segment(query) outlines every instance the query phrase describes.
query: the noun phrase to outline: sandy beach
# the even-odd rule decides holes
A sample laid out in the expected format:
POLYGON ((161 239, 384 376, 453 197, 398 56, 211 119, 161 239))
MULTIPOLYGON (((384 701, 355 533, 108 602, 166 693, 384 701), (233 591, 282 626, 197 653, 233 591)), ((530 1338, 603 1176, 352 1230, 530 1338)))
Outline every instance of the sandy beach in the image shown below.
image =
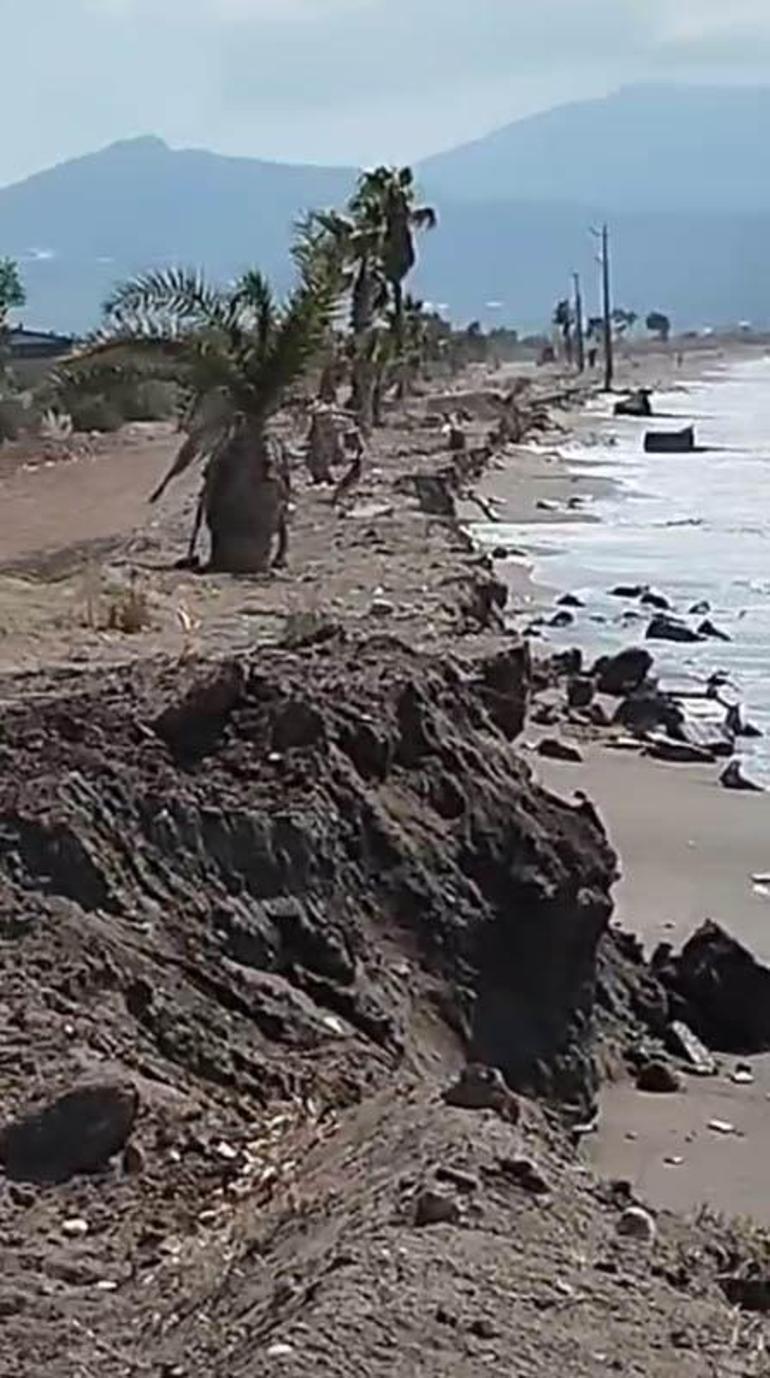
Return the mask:
MULTIPOLYGON (((622 876, 615 890, 617 924, 639 935, 650 952, 662 942, 680 947, 706 918, 719 922, 762 960, 770 963, 770 894, 752 878, 770 872, 770 795, 731 795, 719 786, 720 767, 664 764, 596 742, 581 745, 583 764, 561 763, 531 755, 537 777, 565 799, 581 790, 596 804, 620 858, 622 876)), ((728 1215, 752 1215, 770 1223, 765 1169, 770 1149, 770 1057, 752 1059, 754 1085, 738 1085, 731 1080, 735 1059, 723 1058, 716 1078, 688 1078, 683 1095, 656 1097, 639 1092, 630 1081, 604 1087, 599 1132, 586 1141, 586 1155, 602 1174, 626 1179, 657 1206, 693 1210, 705 1204, 728 1215), (707 1128, 715 1120, 734 1126, 735 1133, 725 1135, 707 1128)), ((554 520, 551 502, 559 506, 559 523, 592 522, 591 499, 607 489, 608 477, 594 478, 584 462, 576 473, 559 453, 558 443, 551 452, 518 454, 504 473, 487 476, 484 493, 497 495, 503 523, 532 525, 535 547, 542 524, 554 520)), ((535 582, 525 542, 509 561, 500 560, 523 620, 553 608, 557 589, 549 585, 546 559, 535 582)), ((626 368, 625 378, 650 384, 695 383, 706 369, 727 364, 731 358, 717 352, 692 359, 681 370, 657 355, 626 368)), ((591 410, 565 416, 565 435, 587 437, 595 423, 591 410)), ((574 643, 592 651, 585 624, 559 635, 558 646, 574 643)), ((531 750, 545 733, 531 725, 526 737, 531 750)), ((494 541, 494 528, 486 526, 481 533, 487 549, 494 541)), ((532 644, 544 655, 549 644, 548 632, 532 644)), ((635 644, 634 628, 629 626, 627 644, 635 644)))

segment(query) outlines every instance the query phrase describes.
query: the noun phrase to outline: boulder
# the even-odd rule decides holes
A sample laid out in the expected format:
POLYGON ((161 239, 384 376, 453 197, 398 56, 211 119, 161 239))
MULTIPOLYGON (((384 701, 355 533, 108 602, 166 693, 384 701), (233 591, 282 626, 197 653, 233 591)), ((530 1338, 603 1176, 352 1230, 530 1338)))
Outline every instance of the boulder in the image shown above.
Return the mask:
POLYGON ((414 1224, 419 1228, 441 1224, 456 1224, 460 1218, 460 1209, 457 1203, 450 1195, 434 1190, 424 1190, 418 1196, 415 1202, 414 1224))
POLYGON ((545 738, 538 744, 537 751, 539 755, 546 758, 570 763, 579 764, 583 762, 583 755, 576 746, 557 738, 545 738))
POLYGON ((741 707, 736 704, 728 707, 725 722, 725 729, 732 737, 737 738, 755 739, 764 736, 761 729, 745 720, 741 707))
POLYGON ((620 697, 633 692, 645 682, 653 665, 653 656, 646 649, 633 647, 625 650, 611 657, 603 657, 595 663, 591 673, 596 677, 598 692, 620 697))
POLYGON ((95 1172, 105 1167, 113 1157, 124 1149, 133 1129, 138 1107, 139 1095, 134 1086, 107 1082, 80 1086, 0 1130, 0 1160, 8 1176, 17 1180, 57 1183, 65 1182, 77 1174, 95 1172))
POLYGON ((657 951, 652 960, 653 970, 668 991, 677 997, 688 1025, 707 1046, 725 1052, 747 1055, 770 1051, 770 968, 756 961, 750 951, 714 922, 706 921, 687 942, 678 956, 665 946, 657 951))
POLYGON ((648 589, 641 595, 640 602, 643 606, 652 607, 661 611, 669 611, 671 606, 669 600, 663 595, 653 590, 648 589))
POLYGON ((728 642, 732 640, 731 636, 722 629, 719 628, 708 618, 701 622, 698 628, 698 632, 699 636, 728 642))
POLYGON ((731 761, 720 776, 720 782, 723 788, 733 791, 763 793, 763 787, 744 776, 739 761, 731 761))
POLYGON ((681 620, 661 612, 652 619, 647 629, 646 635, 648 639, 666 640, 674 642, 691 643, 702 641, 704 637, 681 620))
POLYGON ((667 695, 651 686, 643 686, 622 701, 618 707, 613 719, 614 724, 638 734, 644 734, 662 729, 670 736, 682 731, 685 719, 684 713, 680 706, 667 695))
POLYGON ((556 600, 557 606, 569 608, 582 608, 586 605, 577 595, 570 593, 565 593, 556 600))
POLYGON ((707 600, 703 600, 696 603, 689 608, 689 615, 703 617, 708 615, 711 610, 711 605, 707 600))
POLYGON ((636 584, 634 585, 618 585, 609 591, 610 596, 625 599, 639 599, 647 590, 647 586, 636 584))
POLYGON ((568 681, 567 690, 567 702, 569 707, 575 709, 584 709, 592 704, 596 691, 595 684, 592 678, 588 676, 574 676, 568 681))
POLYGON ((684 764, 711 764, 714 760, 714 753, 708 749, 689 742, 673 739, 663 736, 658 736, 649 742, 645 754, 654 759, 671 763, 684 764))
POLYGON ((443 1092, 442 1097, 445 1104, 452 1107, 471 1110, 495 1110, 513 1123, 517 1123, 520 1116, 520 1106, 518 1100, 509 1089, 501 1071, 497 1068, 474 1063, 466 1066, 455 1081, 443 1092))
POLYGON ((614 415, 618 417, 649 418, 653 415, 650 389, 642 388, 634 391, 624 398, 619 400, 614 407, 614 415))
POLYGON ((646 453, 692 453, 695 449, 695 431, 693 425, 677 431, 650 431, 646 433, 644 440, 644 448, 646 453))
POLYGON ((548 621, 547 625, 556 629, 564 628, 572 625, 575 621, 574 614, 565 608, 554 614, 548 621))
POLYGON ((577 675, 582 672, 583 660, 582 651, 578 648, 571 648, 565 651, 554 654, 551 658, 549 664, 555 676, 572 675, 577 675))
POLYGON ((647 1062, 642 1065, 637 1073, 636 1084, 638 1090, 651 1094, 674 1094, 682 1091, 683 1085, 681 1078, 673 1067, 661 1059, 647 1062))

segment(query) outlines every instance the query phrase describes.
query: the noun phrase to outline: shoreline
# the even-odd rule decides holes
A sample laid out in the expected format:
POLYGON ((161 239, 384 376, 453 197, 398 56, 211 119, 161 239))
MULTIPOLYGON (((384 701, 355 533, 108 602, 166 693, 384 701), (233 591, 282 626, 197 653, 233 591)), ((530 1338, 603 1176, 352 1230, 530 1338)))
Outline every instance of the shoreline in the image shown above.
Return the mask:
MULTIPOLYGON (((568 722, 555 733, 580 746, 583 764, 550 762, 533 753, 539 737, 551 734, 530 722, 524 738, 536 777, 556 795, 571 800, 578 789, 595 803, 621 859, 622 877, 615 891, 615 925, 638 935, 649 952, 661 942, 679 948, 706 918, 715 919, 764 962, 770 962, 770 899, 751 877, 770 870, 770 795, 737 795, 724 792, 717 784, 723 765, 675 765, 608 749, 600 731, 587 741, 568 722)), ((585 1157, 602 1177, 627 1179, 654 1207, 694 1211, 705 1204, 728 1215, 747 1215, 770 1224, 770 1205, 766 1204, 765 1165, 770 1147, 770 1056, 749 1058, 754 1084, 737 1086, 730 1078, 736 1059, 722 1058, 717 1076, 707 1079, 689 1078, 682 1095, 657 1097, 638 1092, 630 1077, 603 1085, 599 1130, 585 1142, 585 1157), (707 1127, 715 1119, 734 1125, 736 1137, 721 1138, 707 1127)), ((537 508, 542 500, 559 502, 558 524, 592 521, 589 498, 623 490, 603 473, 596 481, 588 461, 574 468, 556 445, 553 452, 512 456, 505 481, 492 474, 483 481, 484 496, 492 490, 504 497, 506 525, 529 528, 536 543, 540 524, 554 521, 554 511, 537 508), (576 512, 563 507, 575 495, 583 499, 576 512)), ((562 585, 548 584, 548 557, 539 558, 525 540, 513 559, 494 563, 512 587, 516 625, 534 614, 553 613, 562 585)), ((536 655, 546 655, 574 644, 593 651, 586 623, 532 642, 536 655)), ((669 378, 663 387, 695 385, 715 364, 753 356, 742 349, 733 356, 718 355, 683 377, 669 378)), ((585 437, 596 423, 595 413, 585 408, 568 421, 569 434, 585 437)), ((483 530, 483 549, 490 549, 494 527, 483 530)), ((639 639, 630 624, 627 645, 639 639)), ((654 654, 666 647, 644 642, 654 654)))

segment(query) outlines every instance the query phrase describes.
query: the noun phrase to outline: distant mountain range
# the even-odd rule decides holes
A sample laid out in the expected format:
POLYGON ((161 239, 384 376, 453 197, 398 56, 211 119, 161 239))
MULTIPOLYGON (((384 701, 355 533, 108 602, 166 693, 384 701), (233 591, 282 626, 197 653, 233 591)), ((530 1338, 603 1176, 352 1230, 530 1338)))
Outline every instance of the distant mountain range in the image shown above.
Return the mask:
MULTIPOLYGON (((546 323, 574 268, 584 272, 589 308, 596 293, 596 267, 590 227, 607 216, 613 229, 617 302, 643 313, 654 307, 668 311, 681 328, 749 321, 770 324, 770 89, 647 86, 627 88, 605 99, 569 105, 518 122, 462 148, 430 158, 419 169, 422 191, 439 208, 440 229, 425 238, 415 287, 428 300, 446 305, 457 322, 476 318, 533 329, 546 323)), ((284 288, 291 277, 287 246, 292 223, 306 208, 342 204, 356 180, 354 168, 292 166, 189 150, 172 152, 160 139, 149 137, 119 143, 0 190, 0 253, 20 258, 29 296, 25 324, 61 330, 85 330, 97 321, 100 303, 115 280, 152 264, 202 264, 214 278, 228 278, 248 264, 258 263, 284 288)))

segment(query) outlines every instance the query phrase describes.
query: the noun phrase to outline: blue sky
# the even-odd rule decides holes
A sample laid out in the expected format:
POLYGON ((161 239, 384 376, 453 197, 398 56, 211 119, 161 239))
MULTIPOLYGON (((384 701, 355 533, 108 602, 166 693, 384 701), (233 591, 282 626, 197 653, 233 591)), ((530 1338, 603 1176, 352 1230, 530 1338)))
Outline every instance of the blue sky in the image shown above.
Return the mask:
POLYGON ((174 145, 203 146, 233 153, 305 161, 351 163, 418 158, 550 105, 608 91, 630 80, 770 81, 770 0, 472 0, 0 0, 4 56, 0 101, 4 134, 0 147, 0 184, 60 160, 139 133, 158 133, 174 145))

